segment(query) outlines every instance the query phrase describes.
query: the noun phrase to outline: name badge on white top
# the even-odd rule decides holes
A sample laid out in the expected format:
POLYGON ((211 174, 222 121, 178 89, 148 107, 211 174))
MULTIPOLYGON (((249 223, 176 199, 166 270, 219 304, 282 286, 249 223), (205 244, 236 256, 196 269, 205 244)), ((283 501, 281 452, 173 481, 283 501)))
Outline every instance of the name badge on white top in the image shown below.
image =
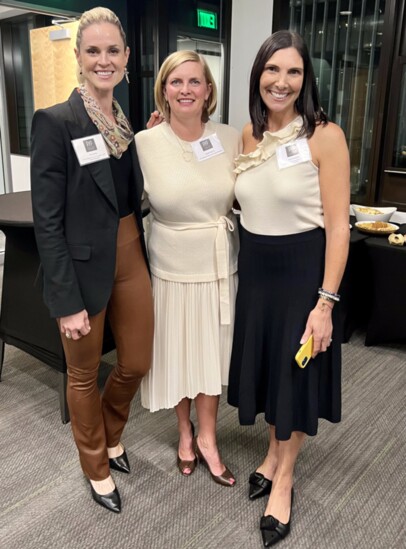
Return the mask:
POLYGON ((306 138, 300 138, 280 146, 276 150, 277 160, 279 169, 287 168, 297 164, 303 163, 311 160, 311 154, 309 146, 306 138))
POLYGON ((214 156, 221 154, 224 152, 221 142, 216 133, 214 133, 206 137, 200 139, 191 143, 192 148, 195 156, 198 161, 203 161, 214 156))
POLYGON ((71 141, 79 163, 82 166, 109 158, 109 154, 105 143, 101 134, 97 132, 97 134, 77 139, 71 141))

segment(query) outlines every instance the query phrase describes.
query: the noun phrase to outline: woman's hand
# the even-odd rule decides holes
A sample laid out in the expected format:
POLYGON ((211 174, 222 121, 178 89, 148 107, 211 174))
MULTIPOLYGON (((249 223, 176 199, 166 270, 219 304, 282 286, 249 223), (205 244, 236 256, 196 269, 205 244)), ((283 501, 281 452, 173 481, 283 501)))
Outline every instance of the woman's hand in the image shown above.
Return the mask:
POLYGON ((314 343, 312 357, 313 359, 320 352, 325 352, 331 344, 333 328, 331 314, 333 305, 323 300, 319 299, 317 305, 310 313, 306 324, 306 328, 300 342, 302 344, 307 341, 311 334, 313 334, 314 343))
POLYGON ((78 340, 83 336, 85 336, 89 333, 91 329, 89 320, 88 315, 86 310, 83 310, 75 314, 59 318, 59 325, 61 333, 68 339, 78 340))
POLYGON ((158 125, 164 121, 165 119, 163 114, 159 113, 159 111, 155 110, 156 111, 152 112, 150 118, 147 123, 146 126, 147 129, 150 129, 158 125))

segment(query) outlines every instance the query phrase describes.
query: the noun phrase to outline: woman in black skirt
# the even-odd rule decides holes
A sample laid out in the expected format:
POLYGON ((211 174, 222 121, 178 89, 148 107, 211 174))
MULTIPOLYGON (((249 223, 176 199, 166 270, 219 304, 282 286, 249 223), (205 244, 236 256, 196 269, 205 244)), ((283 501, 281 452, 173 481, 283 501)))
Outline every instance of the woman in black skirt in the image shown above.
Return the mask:
POLYGON ((341 357, 339 328, 337 320, 338 290, 347 259, 349 240, 349 156, 344 134, 338 126, 328 121, 320 106, 313 70, 306 45, 297 33, 279 30, 264 42, 255 58, 250 81, 250 122, 243 130, 244 153, 237 160, 236 196, 241 208, 241 247, 239 259, 239 283, 228 395, 229 403, 238 407, 241 425, 253 425, 257 414, 264 413, 270 434, 269 450, 263 461, 249 479, 250 500, 270 494, 260 528, 265 546, 272 546, 290 532, 294 466, 305 436, 317 434, 319 417, 338 423, 341 417, 341 357), (311 335, 313 339, 312 359, 305 368, 300 368, 294 359, 298 349, 311 335))

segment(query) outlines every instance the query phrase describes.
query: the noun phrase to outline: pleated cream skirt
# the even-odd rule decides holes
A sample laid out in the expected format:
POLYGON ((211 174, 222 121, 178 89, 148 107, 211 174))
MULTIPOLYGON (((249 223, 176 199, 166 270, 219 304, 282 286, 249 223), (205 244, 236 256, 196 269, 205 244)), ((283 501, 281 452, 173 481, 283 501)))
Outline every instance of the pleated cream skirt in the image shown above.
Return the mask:
POLYGON ((200 393, 207 395, 221 395, 223 385, 227 385, 234 324, 235 300, 238 281, 237 273, 230 276, 230 325, 220 325, 219 302, 219 282, 188 283, 172 282, 152 276, 152 281, 154 298, 155 328, 152 368, 143 380, 141 386, 141 404, 152 411, 173 408, 185 397, 193 399, 200 393))

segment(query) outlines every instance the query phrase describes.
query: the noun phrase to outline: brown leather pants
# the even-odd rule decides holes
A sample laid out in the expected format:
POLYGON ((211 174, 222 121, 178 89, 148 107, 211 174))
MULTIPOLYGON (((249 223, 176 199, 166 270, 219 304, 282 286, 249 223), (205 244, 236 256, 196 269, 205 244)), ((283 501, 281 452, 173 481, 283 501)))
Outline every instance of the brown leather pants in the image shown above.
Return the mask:
POLYGON ((151 363, 153 330, 153 310, 151 284, 141 247, 138 228, 133 214, 121 219, 118 231, 116 268, 114 284, 107 309, 90 318, 91 330, 89 334, 75 341, 62 336, 62 341, 66 357, 68 377, 67 396, 73 434, 79 453, 82 469, 88 478, 96 481, 105 479, 110 475, 107 447, 114 447, 118 444, 129 415, 131 401, 135 394, 144 375, 148 372, 151 363), (106 313, 116 342, 117 364, 107 379, 102 397, 100 397, 97 381, 102 349, 105 318, 106 313))

